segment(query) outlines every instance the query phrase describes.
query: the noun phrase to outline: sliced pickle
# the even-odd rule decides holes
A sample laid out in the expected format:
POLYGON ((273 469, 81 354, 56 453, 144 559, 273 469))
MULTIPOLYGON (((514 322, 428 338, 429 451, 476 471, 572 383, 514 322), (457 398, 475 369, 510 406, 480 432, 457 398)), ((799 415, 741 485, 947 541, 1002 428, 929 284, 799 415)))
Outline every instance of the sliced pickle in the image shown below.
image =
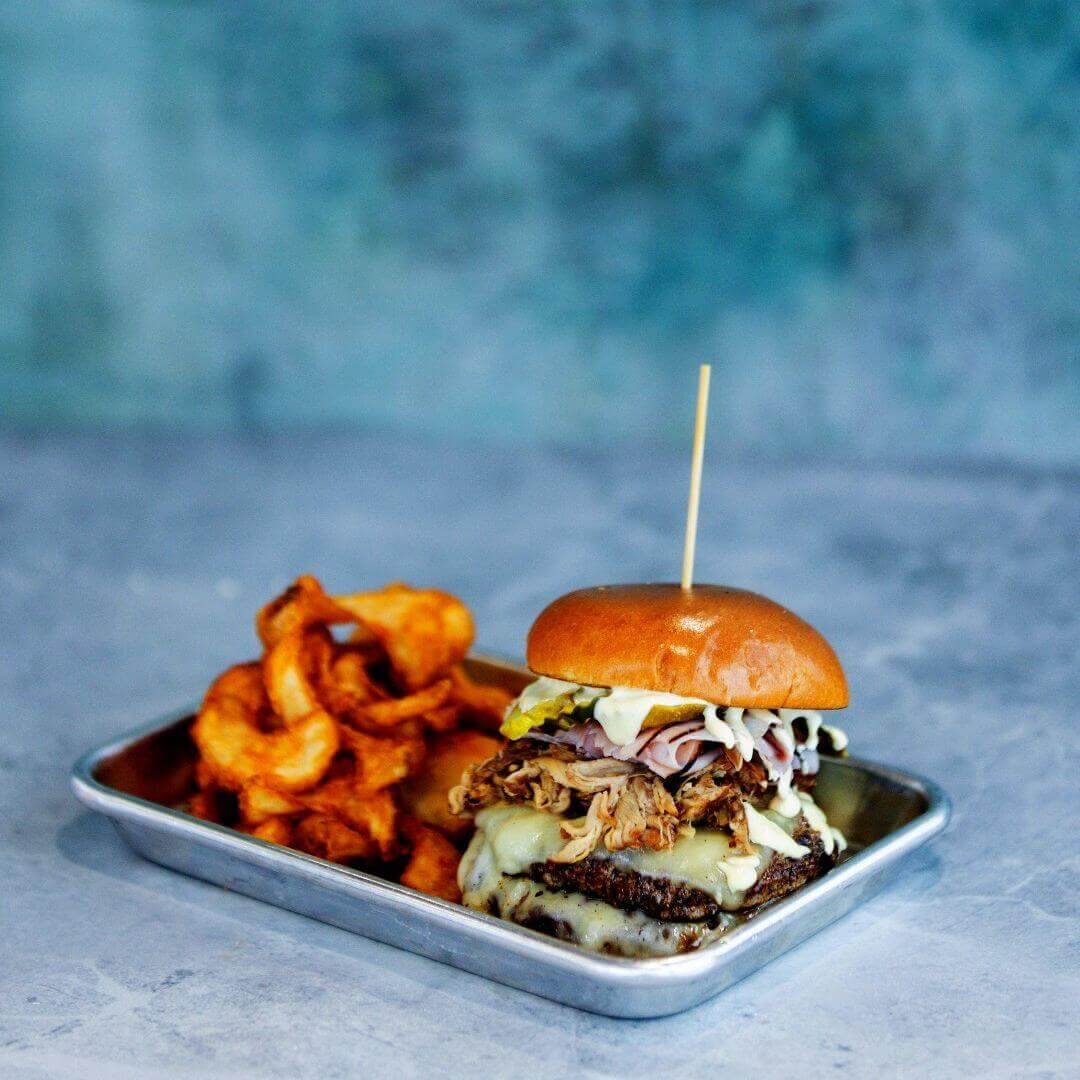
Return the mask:
POLYGON ((592 718, 594 704, 596 699, 591 699, 584 704, 577 702, 573 711, 562 715, 556 719, 555 723, 557 728, 561 730, 568 730, 583 723, 592 718))
POLYGON ((693 719, 703 714, 705 705, 692 703, 669 706, 654 705, 649 711, 642 724, 642 730, 669 725, 675 723, 693 719))
POLYGON ((540 702, 524 713, 515 707, 504 721, 499 732, 508 739, 517 739, 522 737, 529 731, 550 721, 558 721, 561 717, 573 714, 577 707, 573 700, 573 694, 568 693, 540 702))

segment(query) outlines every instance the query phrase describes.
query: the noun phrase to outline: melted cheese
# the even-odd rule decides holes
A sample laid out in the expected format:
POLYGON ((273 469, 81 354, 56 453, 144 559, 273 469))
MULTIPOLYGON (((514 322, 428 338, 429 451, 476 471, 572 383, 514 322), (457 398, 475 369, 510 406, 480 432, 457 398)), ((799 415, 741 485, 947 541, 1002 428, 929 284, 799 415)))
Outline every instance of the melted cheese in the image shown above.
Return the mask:
POLYGON ((692 885, 709 894, 724 908, 734 908, 740 905, 743 894, 755 884, 761 871, 768 862, 768 853, 758 850, 744 856, 733 853, 730 834, 725 830, 697 829, 693 836, 681 838, 672 848, 658 851, 647 849, 626 849, 611 853, 604 849, 593 853, 623 869, 692 885))
MULTIPOLYGON (((476 814, 476 831, 459 865, 458 879, 465 905, 528 925, 535 922, 547 930, 589 948, 631 956, 666 956, 712 942, 734 923, 734 916, 725 913, 718 921, 679 923, 653 919, 640 912, 627 912, 581 894, 549 889, 523 876, 532 864, 546 861, 564 845, 559 817, 521 805, 488 807, 476 814)), ((745 803, 751 841, 749 853, 735 854, 727 830, 699 829, 664 852, 635 848, 612 853, 601 847, 590 857, 609 860, 618 868, 691 885, 711 895, 726 913, 737 911, 775 853, 801 858, 809 850, 792 839, 798 813, 787 817, 771 809, 761 813, 745 803)), ((799 808, 806 821, 821 835, 828 852, 847 845, 808 794, 798 793, 799 808)))
MULTIPOLYGON (((691 885, 711 895, 724 910, 737 910, 775 852, 791 858, 801 858, 810 850, 791 839, 797 815, 785 816, 772 810, 761 813, 745 803, 752 849, 747 853, 734 852, 729 831, 721 829, 699 829, 667 850, 626 849, 612 853, 602 846, 592 853, 592 858, 608 860, 619 868, 691 885)), ((557 816, 520 805, 502 805, 485 808, 476 815, 476 833, 461 862, 458 877, 466 905, 485 910, 504 877, 525 874, 532 864, 549 860, 565 843, 557 816)), ((800 809, 812 827, 820 832, 830 852, 835 840, 823 813, 807 794, 799 794, 800 809)))
POLYGON ((489 903, 501 916, 526 925, 535 920, 543 920, 543 925, 555 933, 591 950, 638 957, 657 957, 668 956, 709 943, 719 937, 735 921, 732 916, 723 916, 713 925, 706 923, 679 923, 654 920, 639 912, 627 912, 576 893, 563 893, 545 888, 527 879, 503 877, 495 885, 488 897, 489 903))
POLYGON ((743 806, 747 819, 749 837, 752 843, 771 849, 790 858, 800 859, 809 853, 810 849, 794 841, 789 833, 776 822, 757 810, 747 802, 743 800, 743 806))
POLYGON ((746 855, 735 854, 731 846, 731 835, 725 830, 698 829, 691 837, 682 838, 670 849, 658 851, 646 849, 627 849, 612 853, 605 850, 600 855, 621 868, 692 885, 711 895, 723 908, 739 907, 743 894, 753 887, 768 860, 768 853, 758 849, 746 855))
POLYGON ((491 848, 491 857, 501 873, 513 875, 524 873, 533 863, 546 861, 566 844, 560 828, 560 820, 557 816, 520 805, 498 805, 481 810, 476 817, 476 828, 484 833, 491 848))

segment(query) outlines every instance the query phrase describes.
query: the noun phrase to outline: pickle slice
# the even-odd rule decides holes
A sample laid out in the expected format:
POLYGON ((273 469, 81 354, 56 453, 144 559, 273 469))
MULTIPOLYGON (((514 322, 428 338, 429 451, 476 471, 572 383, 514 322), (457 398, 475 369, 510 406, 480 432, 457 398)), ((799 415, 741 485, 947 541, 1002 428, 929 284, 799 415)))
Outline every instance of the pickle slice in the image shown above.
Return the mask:
POLYGON ((508 739, 517 739, 523 737, 529 731, 550 721, 555 721, 574 712, 577 707, 573 699, 573 694, 568 693, 540 702, 524 713, 515 707, 504 721, 499 732, 508 739))
POLYGON ((669 725, 675 723, 693 719, 703 714, 704 704, 688 702, 690 703, 671 706, 654 705, 649 711, 642 724, 642 730, 669 725))

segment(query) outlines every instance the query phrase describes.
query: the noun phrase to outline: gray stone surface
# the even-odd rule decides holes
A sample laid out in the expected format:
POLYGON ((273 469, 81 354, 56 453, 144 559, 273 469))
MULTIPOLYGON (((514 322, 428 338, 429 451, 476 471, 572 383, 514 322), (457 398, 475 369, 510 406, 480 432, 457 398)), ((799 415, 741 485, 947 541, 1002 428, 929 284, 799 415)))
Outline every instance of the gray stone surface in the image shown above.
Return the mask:
POLYGON ((1008 470, 928 470, 708 461, 699 553, 700 577, 755 587, 782 600, 823 628, 845 660, 855 694, 846 724, 858 753, 929 774, 948 788, 957 807, 952 829, 865 907, 715 1000, 681 1017, 649 1022, 613 1021, 576 1012, 157 868, 132 856, 105 822, 83 812, 67 791, 67 768, 82 750, 198 695, 215 671, 253 651, 252 612, 299 570, 316 571, 332 589, 354 589, 397 578, 455 589, 475 608, 483 645, 518 653, 530 618, 550 596, 584 583, 675 575, 686 477, 683 458, 640 450, 594 456, 401 443, 372 436, 176 442, 150 438, 0 440, 0 630, 3 640, 0 841, 5 879, 0 907, 0 1071, 6 1076, 362 1075, 820 1075, 832 1070, 855 1076, 1075 1075, 1080 1060, 1076 824, 1078 555, 1080 495, 1075 477, 1008 470))

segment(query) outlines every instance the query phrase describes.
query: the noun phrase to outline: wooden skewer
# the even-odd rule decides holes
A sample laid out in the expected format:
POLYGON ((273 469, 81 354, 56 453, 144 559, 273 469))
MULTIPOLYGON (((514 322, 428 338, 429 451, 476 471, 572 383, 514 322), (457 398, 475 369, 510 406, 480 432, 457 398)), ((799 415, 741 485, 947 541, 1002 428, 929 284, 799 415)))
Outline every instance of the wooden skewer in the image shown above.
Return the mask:
POLYGON ((681 584, 685 591, 692 587, 702 472, 711 370, 711 365, 703 363, 700 367, 692 455, 690 486, 687 510, 681 584))

